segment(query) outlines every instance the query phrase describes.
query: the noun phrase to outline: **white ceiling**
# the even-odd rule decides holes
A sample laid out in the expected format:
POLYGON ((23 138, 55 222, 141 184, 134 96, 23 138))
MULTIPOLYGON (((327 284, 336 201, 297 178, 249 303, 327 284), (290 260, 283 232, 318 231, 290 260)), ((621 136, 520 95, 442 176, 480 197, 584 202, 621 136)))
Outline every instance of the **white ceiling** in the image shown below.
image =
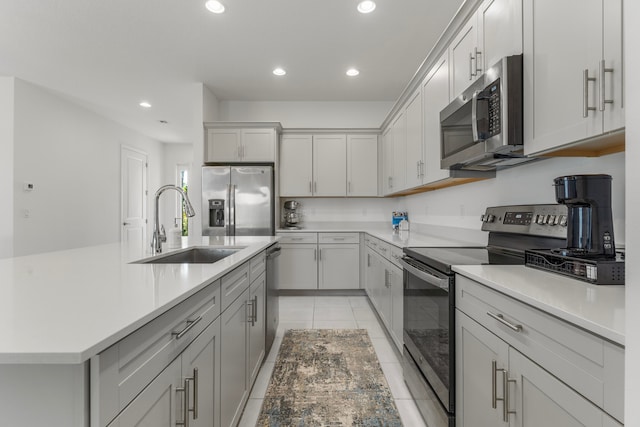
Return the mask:
POLYGON ((357 0, 222 0, 228 10, 222 15, 210 14, 204 7, 204 0, 0 0, 0 74, 14 76, 59 92, 104 115, 163 142, 183 142, 189 139, 193 108, 189 91, 198 82, 203 82, 221 100, 274 101, 395 101, 409 81, 461 4, 463 0, 377 0, 377 10, 364 16, 356 11, 357 0), (346 68, 354 66, 362 72, 356 79, 345 76, 346 68), (278 65, 289 72, 285 77, 276 77, 271 72, 278 65), (154 106, 144 111, 137 104, 146 99, 154 106))

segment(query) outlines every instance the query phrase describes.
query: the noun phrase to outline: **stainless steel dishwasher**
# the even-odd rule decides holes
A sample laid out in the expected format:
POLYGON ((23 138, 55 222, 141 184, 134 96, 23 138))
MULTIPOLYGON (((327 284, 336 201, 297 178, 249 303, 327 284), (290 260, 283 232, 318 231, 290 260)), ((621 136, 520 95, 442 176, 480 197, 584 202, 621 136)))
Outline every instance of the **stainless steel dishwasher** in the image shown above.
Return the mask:
POLYGON ((267 249, 266 258, 266 326, 265 349, 265 355, 269 355, 275 336, 279 321, 279 308, 278 297, 279 275, 279 262, 278 258, 281 252, 281 247, 277 244, 267 249))

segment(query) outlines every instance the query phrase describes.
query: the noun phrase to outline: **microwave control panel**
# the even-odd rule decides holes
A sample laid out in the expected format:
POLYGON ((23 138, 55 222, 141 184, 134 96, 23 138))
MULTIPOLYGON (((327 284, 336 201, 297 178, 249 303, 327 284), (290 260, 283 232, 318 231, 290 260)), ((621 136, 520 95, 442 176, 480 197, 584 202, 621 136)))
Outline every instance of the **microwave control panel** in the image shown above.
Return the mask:
POLYGON ((485 95, 488 102, 488 131, 489 137, 499 134, 501 129, 501 114, 500 91, 500 80, 499 78, 485 89, 486 95, 485 95))

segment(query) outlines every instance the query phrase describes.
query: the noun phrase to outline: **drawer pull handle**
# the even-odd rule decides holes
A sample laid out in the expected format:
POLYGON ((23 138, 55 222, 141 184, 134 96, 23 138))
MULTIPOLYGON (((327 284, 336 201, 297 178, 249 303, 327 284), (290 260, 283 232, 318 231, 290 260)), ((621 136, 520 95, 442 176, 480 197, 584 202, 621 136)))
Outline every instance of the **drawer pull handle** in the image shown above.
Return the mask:
POLYGON ((346 239, 343 237, 334 237, 333 240, 338 241, 343 241, 346 239))
POLYGON ((301 241, 305 238, 299 237, 294 237, 296 238, 291 238, 291 240, 296 241, 301 241))
POLYGON ((176 339, 180 339, 193 328, 196 324, 202 320, 202 316, 200 316, 194 320, 187 320, 187 325, 182 331, 178 332, 172 332, 172 336, 176 336, 176 339))
POLYGON ((504 319, 504 316, 501 314, 496 314, 489 312, 487 312, 487 316, 488 315, 499 322, 513 330, 517 332, 521 332, 523 328, 522 325, 518 324, 513 324, 504 319))

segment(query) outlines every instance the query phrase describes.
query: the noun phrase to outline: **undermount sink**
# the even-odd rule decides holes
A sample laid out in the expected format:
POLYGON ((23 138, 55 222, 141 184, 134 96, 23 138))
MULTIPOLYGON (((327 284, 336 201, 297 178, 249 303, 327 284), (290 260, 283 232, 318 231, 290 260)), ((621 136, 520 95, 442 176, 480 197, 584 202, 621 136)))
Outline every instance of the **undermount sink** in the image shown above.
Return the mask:
POLYGON ((149 258, 133 262, 133 263, 148 264, 208 264, 217 262, 243 249, 244 248, 223 248, 201 247, 194 247, 182 251, 159 255, 149 258))

